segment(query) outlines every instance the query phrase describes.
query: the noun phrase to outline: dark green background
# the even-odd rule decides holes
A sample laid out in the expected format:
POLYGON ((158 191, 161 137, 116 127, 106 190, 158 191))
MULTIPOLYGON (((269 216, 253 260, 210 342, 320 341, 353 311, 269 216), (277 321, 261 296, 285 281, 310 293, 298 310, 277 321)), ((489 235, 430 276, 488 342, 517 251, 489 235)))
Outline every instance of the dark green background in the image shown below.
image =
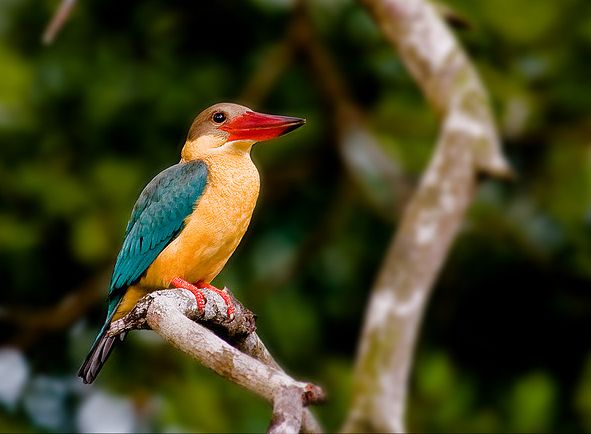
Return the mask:
MULTIPOLYGON (((436 287, 423 328, 414 371, 408 411, 411 431, 591 431, 591 2, 580 0, 455 0, 448 3, 467 19, 471 27, 456 32, 488 86, 506 152, 518 176, 511 183, 485 179, 436 287)), ((268 0, 199 2, 81 0, 54 44, 45 48, 39 39, 58 1, 0 1, 0 268, 2 309, 51 307, 73 292, 106 287, 132 205, 142 187, 159 171, 176 162, 192 116, 214 102, 237 100, 274 45, 284 39, 292 13, 291 1, 268 0)), ((309 379, 326 387, 330 401, 317 412, 328 429, 337 430, 347 410, 353 360, 365 302, 396 222, 376 212, 345 170, 338 154, 330 106, 305 58, 296 58, 254 109, 308 118, 308 125, 287 137, 254 147, 253 157, 262 175, 262 191, 249 233, 216 283, 229 286, 258 316, 259 333, 280 361, 295 377, 309 379)), ((102 299, 79 313, 72 325, 45 330, 2 320, 0 334, 3 344, 21 351, 30 370, 26 386, 12 404, 0 400, 0 431, 78 431, 83 404, 96 395, 125 412, 135 408, 136 429, 179 431, 262 431, 271 417, 267 404, 220 378, 160 342, 151 332, 134 332, 111 358, 95 385, 82 387, 73 377, 104 317, 102 299)), ((387 153, 416 181, 428 160, 437 134, 437 120, 399 60, 361 5, 349 0, 312 1, 311 15, 321 40, 332 53, 350 91, 387 153)))

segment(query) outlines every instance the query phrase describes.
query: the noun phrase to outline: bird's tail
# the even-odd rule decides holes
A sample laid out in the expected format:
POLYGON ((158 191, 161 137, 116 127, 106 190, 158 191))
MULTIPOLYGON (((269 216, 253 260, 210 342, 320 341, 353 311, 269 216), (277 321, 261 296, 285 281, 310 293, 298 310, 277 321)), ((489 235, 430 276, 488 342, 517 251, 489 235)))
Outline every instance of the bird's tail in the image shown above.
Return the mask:
POLYGON ((124 334, 117 336, 108 336, 107 331, 109 326, 109 322, 108 320, 101 330, 90 351, 78 372, 78 376, 82 378, 83 382, 86 384, 92 383, 96 378, 109 356, 115 345, 123 340, 124 334))

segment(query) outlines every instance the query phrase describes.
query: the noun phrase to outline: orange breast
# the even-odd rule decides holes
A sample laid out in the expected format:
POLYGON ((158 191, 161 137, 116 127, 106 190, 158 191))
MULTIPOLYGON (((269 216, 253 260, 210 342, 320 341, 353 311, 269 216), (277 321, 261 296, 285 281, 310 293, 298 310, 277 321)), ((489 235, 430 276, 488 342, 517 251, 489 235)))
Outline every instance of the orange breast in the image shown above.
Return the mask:
POLYGON ((140 282, 141 286, 158 288, 167 287, 174 277, 180 277, 191 282, 202 280, 210 282, 217 276, 240 242, 249 224, 259 192, 259 174, 247 153, 243 155, 220 155, 207 161, 209 170, 209 180, 205 192, 198 201, 193 214, 187 218, 185 227, 179 236, 163 251, 149 268, 146 275, 140 282))

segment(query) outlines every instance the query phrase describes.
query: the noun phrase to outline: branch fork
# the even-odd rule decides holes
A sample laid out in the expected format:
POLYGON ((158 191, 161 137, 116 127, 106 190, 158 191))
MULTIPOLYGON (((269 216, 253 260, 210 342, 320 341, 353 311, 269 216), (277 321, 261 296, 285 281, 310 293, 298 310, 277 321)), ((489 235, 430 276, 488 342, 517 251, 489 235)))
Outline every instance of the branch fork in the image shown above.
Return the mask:
POLYGON ((284 372, 272 357, 256 333, 256 316, 238 301, 229 290, 225 288, 236 309, 234 319, 230 320, 227 315, 227 307, 223 297, 204 287, 203 292, 206 300, 205 309, 199 310, 194 296, 188 291, 181 289, 169 289, 152 292, 143 297, 126 316, 112 323, 108 333, 113 336, 135 329, 152 329, 172 345, 191 356, 220 375, 266 399, 273 404, 273 414, 268 433, 294 432, 318 432, 323 431, 307 406, 320 403, 326 398, 322 388, 314 384, 295 380, 284 372))

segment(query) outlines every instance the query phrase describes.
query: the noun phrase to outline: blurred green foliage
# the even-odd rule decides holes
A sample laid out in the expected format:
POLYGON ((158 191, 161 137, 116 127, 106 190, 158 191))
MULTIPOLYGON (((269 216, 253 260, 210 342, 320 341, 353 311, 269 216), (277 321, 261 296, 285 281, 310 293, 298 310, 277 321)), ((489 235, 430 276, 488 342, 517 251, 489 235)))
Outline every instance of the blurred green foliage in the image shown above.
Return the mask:
MULTIPOLYGON (((518 176, 513 183, 485 180, 439 281, 425 319, 412 382, 409 416, 412 431, 591 431, 591 236, 591 89, 591 3, 580 0, 491 0, 487 1, 451 0, 446 2, 468 20, 470 28, 456 32, 476 64, 490 92, 505 148, 518 176)), ((284 39, 292 14, 292 1, 268 0, 202 2, 81 0, 56 42, 48 47, 40 45, 40 35, 59 1, 3 0, 0 4, 0 271, 3 285, 1 306, 49 307, 73 292, 92 285, 106 286, 129 213, 139 191, 150 178, 176 160, 192 116, 211 103, 237 99, 264 62, 271 46, 284 39)), ((254 156, 263 177, 262 192, 250 231, 217 282, 230 287, 259 317, 259 333, 289 372, 326 386, 330 401, 317 412, 330 431, 338 428, 348 408, 352 363, 366 298, 395 225, 376 214, 348 177, 339 158, 330 107, 305 59, 297 59, 287 69, 256 109, 308 118, 306 127, 281 140, 255 147, 254 156)), ((83 313, 72 328, 31 332, 19 325, 3 323, 0 335, 6 344, 22 349, 31 372, 12 407, 1 398, 0 431, 56 431, 81 429, 82 409, 98 391, 132 404, 134 429, 173 431, 262 431, 271 416, 267 405, 165 346, 149 332, 131 333, 92 387, 81 387, 73 377, 103 319, 104 307, 101 302, 83 313), (48 410, 61 416, 43 417, 48 410)), ((438 122, 402 65, 362 7, 351 0, 310 2, 314 24, 384 148, 413 178, 418 178, 432 151, 438 122)))

